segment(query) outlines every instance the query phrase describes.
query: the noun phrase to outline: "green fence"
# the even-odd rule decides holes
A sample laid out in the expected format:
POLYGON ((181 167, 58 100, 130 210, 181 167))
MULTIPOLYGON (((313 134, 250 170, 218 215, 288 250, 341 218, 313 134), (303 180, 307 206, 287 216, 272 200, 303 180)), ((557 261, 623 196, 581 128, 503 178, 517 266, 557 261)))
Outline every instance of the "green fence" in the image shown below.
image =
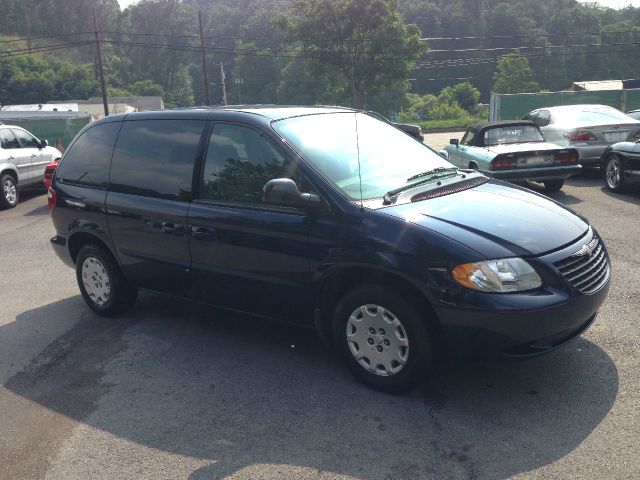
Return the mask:
POLYGON ((53 146, 58 138, 65 149, 78 132, 83 127, 89 123, 91 119, 89 116, 77 116, 66 118, 44 117, 40 118, 32 116, 25 116, 21 117, 15 114, 9 115, 0 114, 0 121, 6 124, 15 125, 19 126, 29 131, 39 138, 48 140, 49 144, 53 146))
POLYGON ((625 112, 636 109, 640 109, 640 89, 629 89, 627 90, 585 91, 572 91, 524 94, 491 94, 490 115, 490 120, 503 120, 520 119, 532 110, 540 108, 564 105, 587 104, 602 104, 611 106, 625 112))

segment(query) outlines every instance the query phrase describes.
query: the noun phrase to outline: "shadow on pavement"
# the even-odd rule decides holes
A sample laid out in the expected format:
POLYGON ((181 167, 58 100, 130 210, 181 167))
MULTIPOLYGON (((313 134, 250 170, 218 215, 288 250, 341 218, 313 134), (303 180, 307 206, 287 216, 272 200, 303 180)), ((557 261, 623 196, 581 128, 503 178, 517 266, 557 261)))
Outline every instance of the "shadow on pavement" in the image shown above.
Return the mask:
POLYGON ((49 212, 48 205, 46 204, 35 208, 28 212, 23 215, 26 216, 37 216, 48 215, 49 212))
MULTIPOLYGON (((117 437, 168 452, 203 459, 210 463, 192 473, 189 480, 222 478, 255 465, 292 465, 369 479, 450 478, 506 478, 553 462, 573 451, 597 427, 611 409, 618 390, 618 372, 610 357, 598 346, 583 339, 545 357, 518 363, 439 366, 428 383, 406 394, 393 396, 375 392, 357 383, 317 339, 314 333, 261 320, 236 316, 150 294, 142 294, 134 311, 113 321, 85 314, 74 329, 49 346, 31 366, 8 381, 5 387, 20 396, 117 437)), ((14 321, 20 325, 41 317, 57 323, 66 314, 59 302, 20 314, 14 321)), ((0 338, 12 327, 0 327, 0 338)))

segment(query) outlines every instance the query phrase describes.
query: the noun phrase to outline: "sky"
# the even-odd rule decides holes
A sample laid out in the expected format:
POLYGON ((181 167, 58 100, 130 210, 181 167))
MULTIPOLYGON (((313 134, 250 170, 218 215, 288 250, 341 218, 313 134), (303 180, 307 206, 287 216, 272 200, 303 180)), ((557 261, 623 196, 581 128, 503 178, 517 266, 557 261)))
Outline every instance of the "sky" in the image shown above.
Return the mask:
MULTIPOLYGON (((603 6, 607 7, 616 8, 621 8, 626 6, 630 4, 636 7, 640 7, 640 0, 597 0, 596 2, 603 6)), ((121 7, 123 9, 130 5, 138 2, 140 0, 118 0, 121 7)), ((588 3, 593 0, 579 0, 583 3, 588 3)))

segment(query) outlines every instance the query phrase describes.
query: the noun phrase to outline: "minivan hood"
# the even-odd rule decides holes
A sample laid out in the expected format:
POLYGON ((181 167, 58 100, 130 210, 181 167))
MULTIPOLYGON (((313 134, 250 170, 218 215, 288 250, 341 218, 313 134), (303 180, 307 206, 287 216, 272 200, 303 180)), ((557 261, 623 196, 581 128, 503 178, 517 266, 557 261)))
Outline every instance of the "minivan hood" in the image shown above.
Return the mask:
POLYGON ((540 195, 519 187, 511 186, 503 182, 493 180, 480 186, 460 192, 419 202, 403 204, 379 209, 379 213, 388 214, 444 235, 471 248, 487 258, 496 258, 512 256, 535 256, 558 249, 573 242, 587 232, 589 225, 575 214, 563 206, 540 195))

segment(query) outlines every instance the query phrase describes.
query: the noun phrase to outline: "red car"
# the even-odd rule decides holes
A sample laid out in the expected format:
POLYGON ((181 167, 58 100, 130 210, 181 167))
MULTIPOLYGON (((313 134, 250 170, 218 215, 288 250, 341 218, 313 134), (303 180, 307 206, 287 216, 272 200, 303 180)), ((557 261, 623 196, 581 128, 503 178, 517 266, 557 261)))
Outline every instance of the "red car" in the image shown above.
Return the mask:
POLYGON ((51 184, 52 178, 55 171, 60 161, 60 157, 53 160, 53 161, 46 165, 44 175, 43 183, 47 191, 51 184))

